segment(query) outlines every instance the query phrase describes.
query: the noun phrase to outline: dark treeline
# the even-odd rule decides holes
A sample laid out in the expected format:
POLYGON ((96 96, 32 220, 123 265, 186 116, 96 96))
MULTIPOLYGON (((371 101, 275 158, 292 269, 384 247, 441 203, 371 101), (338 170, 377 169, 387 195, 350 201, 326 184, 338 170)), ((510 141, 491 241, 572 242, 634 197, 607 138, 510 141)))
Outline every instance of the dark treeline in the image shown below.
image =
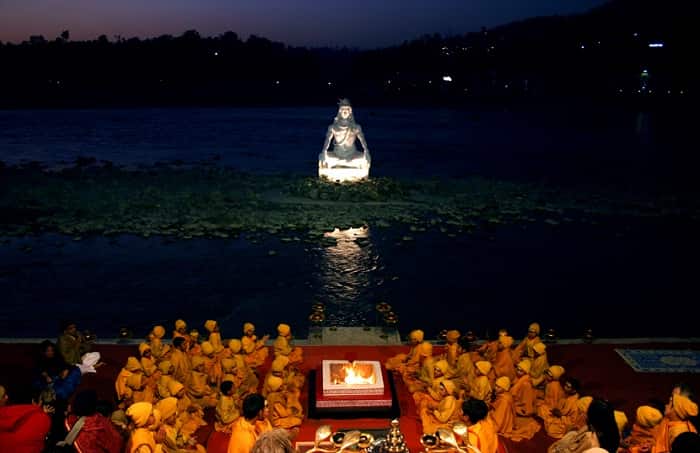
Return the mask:
POLYGON ((37 35, 20 44, 0 43, 0 107, 163 105, 307 104, 332 102, 340 96, 350 96, 354 101, 379 104, 441 104, 480 100, 564 98, 595 98, 628 102, 660 102, 688 100, 697 90, 698 75, 690 67, 694 55, 691 16, 684 1, 616 0, 582 15, 537 18, 458 36, 429 35, 394 47, 364 51, 349 49, 311 49, 288 46, 253 35, 244 40, 232 31, 216 37, 202 37, 193 29, 176 37, 168 35, 146 39, 101 36, 94 41, 71 41, 69 30, 51 41, 37 35))

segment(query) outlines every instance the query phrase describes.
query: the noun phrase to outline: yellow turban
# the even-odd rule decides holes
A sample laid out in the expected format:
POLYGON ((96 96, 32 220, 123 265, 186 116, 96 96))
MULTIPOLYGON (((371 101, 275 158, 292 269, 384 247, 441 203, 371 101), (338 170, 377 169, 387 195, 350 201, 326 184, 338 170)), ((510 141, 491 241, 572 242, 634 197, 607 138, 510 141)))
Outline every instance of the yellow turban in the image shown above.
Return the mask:
POLYGON ((153 407, 151 403, 145 402, 138 402, 131 405, 126 411, 126 415, 131 418, 137 427, 144 427, 148 422, 148 420, 151 415, 153 411, 153 407))
POLYGON ((172 366, 171 362, 167 360, 163 360, 165 361, 161 361, 158 365, 159 370, 164 374, 169 374, 172 366))
POLYGON ((578 409, 583 413, 587 413, 589 407, 593 399, 591 396, 583 396, 585 397, 580 397, 577 402, 578 409))
POLYGON ((505 335, 500 337, 499 338, 499 343, 506 349, 510 349, 514 342, 514 340, 511 336, 505 335))
POLYGON ((557 380, 564 374, 565 370, 564 368, 558 365, 552 365, 547 370, 550 375, 556 380, 557 380))
POLYGON ((163 338, 163 337, 165 333, 165 328, 161 325, 157 325, 153 328, 153 332, 152 330, 154 336, 160 339, 163 338))
POLYGON ((234 382, 235 384, 236 378, 233 374, 232 374, 225 374, 222 379, 222 382, 229 381, 234 382))
POLYGON ((537 335, 541 334, 540 333, 540 325, 537 323, 533 323, 529 325, 528 332, 533 332, 537 335))
POLYGON ((168 392, 172 395, 170 396, 175 396, 184 388, 183 384, 173 379, 172 379, 168 382, 167 387, 168 385, 168 392))
POLYGON ((243 328, 243 332, 246 333, 250 331, 254 331, 255 330, 255 326, 251 323, 249 322, 245 322, 243 328))
POLYGON ((444 386, 449 396, 450 395, 454 395, 455 389, 456 388, 454 382, 450 380, 445 379, 440 382, 440 385, 444 386))
POLYGON ((205 329, 210 332, 213 332, 217 325, 217 322, 214 320, 207 320, 204 324, 205 329))
POLYGON ((692 401, 688 398, 684 396, 680 395, 673 395, 673 409, 682 420, 686 420, 690 417, 694 417, 698 415, 698 408, 697 404, 692 401))
POLYGON ((201 365, 203 365, 205 362, 205 358, 201 356, 193 356, 191 360, 192 369, 194 369, 201 365))
POLYGON ((283 383, 283 379, 279 377, 272 375, 268 377, 267 381, 267 385, 270 391, 274 392, 278 391, 281 387, 283 383))
POLYGON ((174 397, 168 397, 163 399, 156 403, 156 408, 160 413, 163 420, 166 420, 176 413, 178 400, 174 397))
POLYGON ((651 428, 657 425, 661 422, 663 418, 663 414, 657 409, 651 406, 645 405, 637 408, 636 415, 636 420, 637 424, 643 427, 647 428, 651 428))
POLYGON ((628 422, 628 418, 624 412, 615 410, 614 412, 614 416, 618 431, 622 432, 628 422))
POLYGON ((457 330, 449 330, 446 335, 446 339, 449 341, 457 341, 460 337, 461 335, 459 331, 457 330))
POLYGON ((424 332, 421 330, 414 330, 410 332, 409 337, 412 340, 419 343, 423 341, 424 339, 424 332))
POLYGON ((128 387, 132 388, 133 389, 140 389, 142 386, 142 376, 144 376, 140 373, 134 373, 127 377, 126 383, 128 387))
MULTIPOLYGON (((176 330, 181 330, 186 329, 187 325, 185 321, 181 319, 179 319, 175 321, 175 326, 176 330)), ((165 418, 167 418, 166 416, 165 418)))
POLYGON ((507 392, 510 388, 511 384, 510 379, 506 376, 502 376, 497 379, 496 378, 495 384, 496 386, 501 388, 507 392))
POLYGON ((443 359, 438 361, 434 363, 434 368, 440 370, 443 375, 445 375, 449 369, 449 365, 447 361, 443 359))
POLYGON ((199 337, 199 333, 197 329, 192 329, 189 334, 191 338, 195 340, 199 337))
POLYGON ((235 367, 235 360, 230 358, 225 358, 221 360, 222 369, 226 372, 228 372, 231 370, 235 367))
POLYGON ((488 375, 492 368, 492 364, 490 362, 486 361, 477 361, 475 365, 478 370, 485 376, 488 375))
POLYGON ((531 364, 530 360, 523 360, 518 363, 517 367, 527 374, 528 373, 529 373, 531 368, 531 364))
POLYGON ((210 342, 206 341, 201 344, 201 349, 203 354, 208 355, 210 355, 214 353, 214 347, 210 342))
POLYGON ((544 343, 538 342, 533 346, 533 350, 539 354, 544 354, 546 350, 546 346, 544 343))
POLYGON ((143 357, 143 355, 146 351, 150 351, 151 349, 150 345, 147 343, 141 343, 139 346, 139 352, 143 357))
POLYGON ((419 349, 420 355, 424 357, 431 357, 432 355, 433 350, 433 346, 430 342, 426 341, 425 341, 420 344, 419 349))
POLYGON ((235 354, 239 353, 242 347, 242 345, 241 340, 237 339, 231 339, 228 344, 230 350, 235 354))
POLYGON ((285 356, 280 355, 273 360, 271 366, 271 370, 274 372, 282 372, 288 364, 289 362, 289 358, 285 356))
POLYGON ((130 356, 127 360, 125 367, 127 370, 132 372, 141 371, 142 369, 141 365, 139 361, 136 357, 130 356))
POLYGON ((285 324, 279 324, 277 327, 278 334, 282 336, 286 336, 290 334, 291 333, 291 329, 289 325, 285 324))

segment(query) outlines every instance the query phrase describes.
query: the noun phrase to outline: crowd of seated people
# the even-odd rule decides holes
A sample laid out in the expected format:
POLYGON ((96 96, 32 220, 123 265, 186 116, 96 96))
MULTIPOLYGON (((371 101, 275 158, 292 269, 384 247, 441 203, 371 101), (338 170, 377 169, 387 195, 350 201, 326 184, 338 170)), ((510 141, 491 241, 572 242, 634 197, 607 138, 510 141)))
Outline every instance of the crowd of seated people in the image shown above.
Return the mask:
POLYGON ((391 357, 384 366, 400 377, 415 401, 424 433, 435 433, 441 428, 452 429, 458 421, 467 425, 469 443, 483 453, 505 452, 503 438, 518 443, 532 439, 541 429, 553 440, 548 453, 566 452, 661 453, 695 451, 684 445, 697 445, 697 433, 693 421, 698 415, 698 407, 690 390, 684 385, 675 386, 666 407, 641 406, 637 409, 635 421, 630 428, 626 413, 614 409, 607 401, 579 394, 581 384, 561 366, 549 364, 546 344, 540 340, 540 325, 532 322, 525 338, 516 345, 506 330, 500 330, 498 338, 477 346, 461 340, 460 331, 448 331, 445 336, 446 344, 441 354, 433 354, 433 343, 424 340, 423 331, 415 330, 409 334, 410 346, 408 352, 391 357))
MULTIPOLYGON (((224 340, 216 320, 205 321, 203 339, 196 329, 188 329, 185 320, 176 320, 170 336, 163 325, 154 326, 144 342, 135 347, 114 379, 114 401, 100 401, 94 389, 79 390, 88 345, 72 323, 67 324, 57 344, 42 341, 32 383, 34 397, 31 404, 10 404, 12 392, 0 385, 0 451, 36 453, 44 451, 185 453, 205 451, 235 453, 293 451, 291 440, 306 417, 300 396, 305 383, 302 348, 292 345, 291 327, 279 323, 275 341, 269 346, 267 336, 257 338, 254 324, 244 323, 241 337, 224 340)), ((699 410, 691 389, 681 383, 672 389, 665 407, 652 403, 639 406, 630 425, 627 416, 602 399, 580 395, 580 383, 561 366, 549 364, 546 345, 539 339, 540 325, 532 323, 524 339, 517 343, 502 329, 496 339, 479 345, 464 341, 459 330, 447 331, 444 346, 438 351, 419 329, 410 333, 409 351, 386 360, 385 367, 399 377, 412 397, 425 433, 436 433, 440 428, 453 429, 459 422, 467 428, 460 439, 484 453, 503 453, 505 442, 528 442, 541 430, 552 439, 548 452, 670 453, 699 452, 695 422, 699 410)))

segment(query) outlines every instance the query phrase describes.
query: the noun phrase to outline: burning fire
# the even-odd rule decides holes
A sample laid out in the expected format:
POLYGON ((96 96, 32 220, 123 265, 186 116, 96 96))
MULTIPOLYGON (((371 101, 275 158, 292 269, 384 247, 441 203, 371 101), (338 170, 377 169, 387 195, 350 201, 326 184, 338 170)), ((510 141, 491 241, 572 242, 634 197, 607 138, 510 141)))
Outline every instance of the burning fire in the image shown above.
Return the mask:
POLYGON ((375 384, 377 380, 374 373, 374 369, 371 364, 360 364, 353 362, 345 365, 342 369, 344 376, 343 383, 350 385, 375 384))

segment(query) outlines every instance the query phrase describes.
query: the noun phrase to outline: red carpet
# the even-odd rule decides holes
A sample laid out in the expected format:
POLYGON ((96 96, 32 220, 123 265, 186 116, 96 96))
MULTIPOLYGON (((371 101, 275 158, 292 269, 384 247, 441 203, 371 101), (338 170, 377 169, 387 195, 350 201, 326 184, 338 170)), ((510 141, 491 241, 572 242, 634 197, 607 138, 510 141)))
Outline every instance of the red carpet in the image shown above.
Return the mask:
MULTIPOLYGON (((696 389, 700 389, 700 374, 674 374, 636 373, 613 350, 620 345, 551 345, 548 349, 550 363, 560 365, 582 382, 582 395, 591 395, 605 397, 615 404, 617 408, 625 411, 632 422, 635 408, 653 398, 666 402, 671 386, 678 381, 686 382, 696 389)), ((28 387, 36 346, 23 344, 0 344, 0 383, 6 387, 13 401, 20 402, 28 396, 28 387)), ((82 387, 96 388, 101 398, 111 400, 114 392, 113 381, 128 356, 137 353, 137 346, 99 345, 95 349, 101 352, 105 366, 99 369, 97 374, 84 376, 82 387)), ((314 368, 324 359, 362 359, 383 361, 399 352, 403 352, 408 348, 401 346, 366 347, 308 346, 304 348, 305 358, 305 370, 314 368)), ((397 379, 397 396, 401 409, 400 425, 412 451, 419 451, 420 425, 412 399, 401 382, 397 379)), ((378 429, 388 428, 389 420, 364 418, 348 420, 323 419, 306 421, 300 430, 297 440, 312 440, 316 428, 322 424, 330 424, 335 430, 351 428, 378 429)), ((519 443, 506 442, 509 453, 542 453, 552 441, 541 430, 533 440, 519 443)), ((198 433, 201 442, 206 444, 209 438, 210 452, 225 452, 227 437, 212 433, 213 422, 198 433)), ((699 344, 648 344, 633 346, 638 349, 650 348, 659 349, 700 349, 699 344)), ((208 413, 208 420, 212 420, 212 414, 208 413)), ((261 376, 268 370, 261 369, 261 376)), ((301 401, 307 402, 305 394, 301 401)))

